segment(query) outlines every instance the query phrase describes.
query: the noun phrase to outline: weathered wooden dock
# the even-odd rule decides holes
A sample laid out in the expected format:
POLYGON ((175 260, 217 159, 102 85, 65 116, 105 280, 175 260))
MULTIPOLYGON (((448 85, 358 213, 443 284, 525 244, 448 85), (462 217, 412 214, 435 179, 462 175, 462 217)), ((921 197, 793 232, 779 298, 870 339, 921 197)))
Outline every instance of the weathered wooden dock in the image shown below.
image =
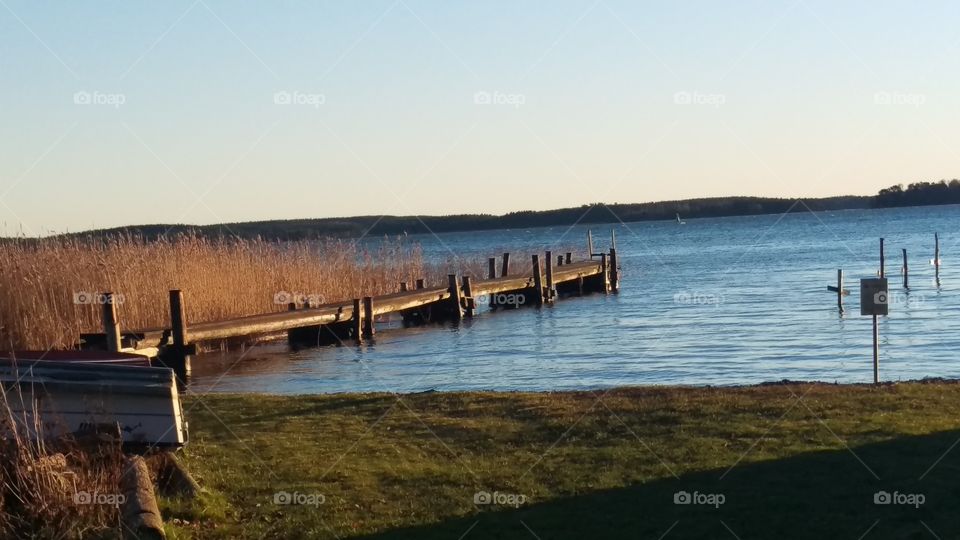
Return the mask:
POLYGON ((405 326, 444 321, 458 321, 474 315, 480 302, 484 302, 493 310, 552 304, 560 296, 618 292, 620 271, 614 237, 609 252, 593 253, 592 235, 588 240, 589 259, 574 261, 571 252, 555 256, 549 251, 531 256, 529 271, 508 275, 510 253, 503 253, 501 271, 497 274, 497 258, 490 258, 487 279, 475 280, 468 276, 448 275, 448 282, 442 286, 426 286, 423 279, 418 279, 412 288, 406 283, 399 283, 397 292, 313 306, 288 305, 288 310, 216 321, 193 322, 186 319, 184 292, 179 290, 170 291, 170 322, 169 327, 123 332, 111 292, 106 292, 103 315, 104 333, 81 334, 80 348, 104 348, 112 351, 131 350, 154 356, 184 374, 189 374, 191 356, 197 353, 198 345, 223 343, 286 335, 292 346, 361 342, 374 336, 377 320, 386 315, 399 314, 405 326))

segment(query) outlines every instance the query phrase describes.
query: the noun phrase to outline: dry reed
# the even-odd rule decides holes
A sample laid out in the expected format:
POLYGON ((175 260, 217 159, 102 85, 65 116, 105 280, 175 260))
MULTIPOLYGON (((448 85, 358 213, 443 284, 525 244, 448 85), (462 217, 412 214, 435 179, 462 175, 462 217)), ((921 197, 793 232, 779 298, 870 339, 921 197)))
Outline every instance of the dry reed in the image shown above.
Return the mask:
POLYGON ((105 239, 61 237, 37 240, 19 240, 0 243, 0 347, 8 349, 28 349, 69 348, 76 343, 81 332, 101 332, 101 308, 97 293, 109 291, 116 294, 122 331, 168 326, 168 289, 183 289, 188 320, 205 321, 284 310, 290 297, 308 298, 313 302, 330 302, 397 291, 398 283, 424 277, 432 284, 443 271, 425 266, 419 247, 399 240, 386 240, 372 247, 341 240, 282 242, 261 240, 213 239, 195 236, 180 236, 148 241, 140 237, 125 235, 105 239))
POLYGON ((23 397, 16 388, 6 390, 0 385, 0 538, 101 538, 120 537, 119 506, 122 501, 118 492, 123 456, 118 439, 111 443, 82 444, 69 437, 44 440, 44 423, 39 416, 25 413, 35 408, 37 403, 23 403, 23 397))

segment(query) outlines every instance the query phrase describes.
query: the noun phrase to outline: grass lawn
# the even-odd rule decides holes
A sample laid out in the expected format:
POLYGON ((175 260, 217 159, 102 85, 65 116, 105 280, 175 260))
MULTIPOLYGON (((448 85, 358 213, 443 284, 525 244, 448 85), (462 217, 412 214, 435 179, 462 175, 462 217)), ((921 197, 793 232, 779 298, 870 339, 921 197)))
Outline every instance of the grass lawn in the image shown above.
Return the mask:
POLYGON ((654 387, 566 393, 433 393, 409 395, 361 394, 323 396, 213 395, 186 398, 192 441, 183 453, 185 463, 208 492, 196 501, 161 500, 171 538, 541 538, 851 538, 955 538, 960 536, 960 447, 960 384, 932 382, 873 386, 790 384, 729 388, 654 387), (874 504, 875 493, 883 491, 905 504, 874 504), (288 493, 301 504, 275 504, 277 492, 288 493), (476 504, 477 492, 490 492, 494 504, 476 504), (702 504, 674 504, 680 491, 702 504))

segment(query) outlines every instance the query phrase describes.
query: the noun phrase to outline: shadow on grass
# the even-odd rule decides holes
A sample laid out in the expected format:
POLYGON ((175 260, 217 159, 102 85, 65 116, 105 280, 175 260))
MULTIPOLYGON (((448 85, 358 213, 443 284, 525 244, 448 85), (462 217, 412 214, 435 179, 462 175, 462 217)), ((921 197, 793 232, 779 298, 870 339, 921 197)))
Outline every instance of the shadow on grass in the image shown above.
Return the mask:
MULTIPOLYGON (((740 464, 730 470, 720 468, 618 489, 598 491, 541 503, 531 501, 518 508, 481 504, 476 514, 428 525, 391 530, 362 537, 370 539, 481 538, 579 539, 584 538, 701 538, 705 539, 828 538, 870 539, 879 538, 959 538, 960 530, 957 507, 960 502, 960 446, 950 451, 960 438, 960 431, 947 431, 924 436, 906 437, 854 448, 801 454, 780 460, 740 464), (718 507, 702 504, 674 504, 675 494, 682 491, 702 497, 708 494, 721 494, 726 500, 718 507), (882 491, 904 498, 909 494, 923 495, 923 505, 875 504, 875 493, 882 491)), ((590 478, 582 478, 582 485, 590 484, 590 478)))

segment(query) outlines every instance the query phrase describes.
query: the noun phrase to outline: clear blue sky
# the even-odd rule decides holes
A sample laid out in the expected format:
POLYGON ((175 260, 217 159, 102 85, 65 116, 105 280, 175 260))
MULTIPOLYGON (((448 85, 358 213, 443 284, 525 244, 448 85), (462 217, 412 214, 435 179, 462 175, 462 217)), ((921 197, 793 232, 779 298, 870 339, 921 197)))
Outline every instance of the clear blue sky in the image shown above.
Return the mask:
POLYGON ((0 232, 33 234, 140 223, 196 223, 365 214, 439 214, 542 209, 596 202, 629 202, 738 194, 794 197, 872 193, 892 183, 960 177, 960 65, 960 5, 955 2, 839 2, 833 1, 665 2, 597 1, 503 2, 345 1, 223 2, 211 0, 150 2, 55 2, 0 0, 0 232))

